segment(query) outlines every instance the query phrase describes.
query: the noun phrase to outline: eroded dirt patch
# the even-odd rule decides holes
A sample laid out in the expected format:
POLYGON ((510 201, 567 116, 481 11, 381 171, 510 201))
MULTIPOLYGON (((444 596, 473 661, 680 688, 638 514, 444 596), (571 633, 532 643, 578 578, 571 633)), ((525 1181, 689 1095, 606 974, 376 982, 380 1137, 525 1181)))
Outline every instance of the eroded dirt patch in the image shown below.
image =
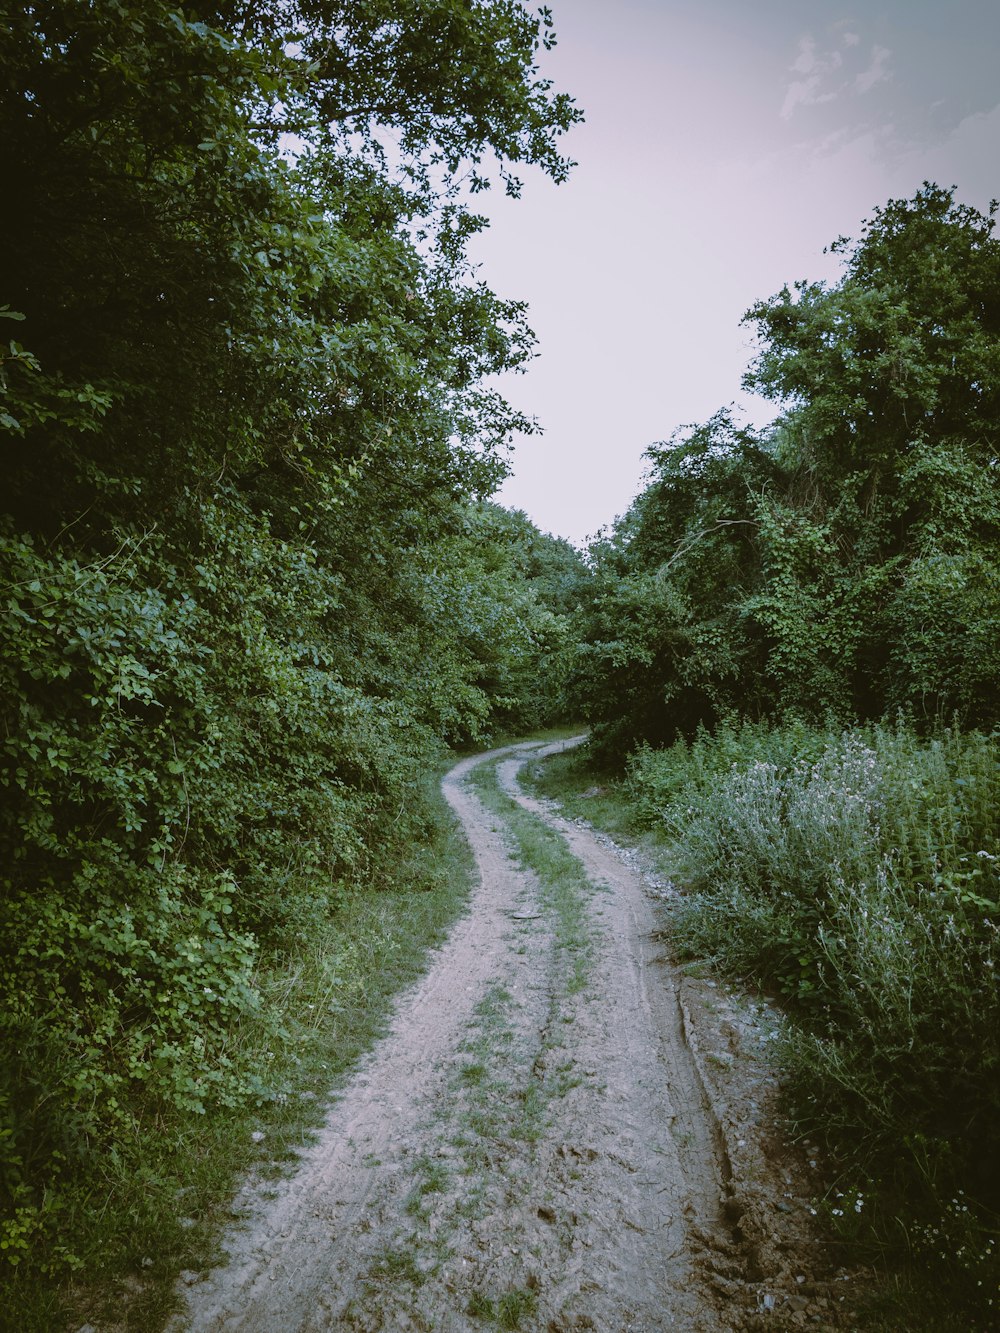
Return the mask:
POLYGON ((705 1333, 756 1327, 839 1326, 843 1309, 810 1220, 807 1178, 787 1151, 776 1153, 768 1137, 772 1087, 767 1048, 768 1012, 706 980, 683 978, 673 966, 661 938, 656 892, 635 862, 599 836, 523 795, 515 779, 519 765, 554 748, 535 744, 465 760, 446 778, 445 791, 475 851, 481 882, 470 907, 420 984, 403 999, 392 1028, 330 1110, 325 1127, 292 1176, 266 1194, 250 1182, 234 1205, 248 1220, 226 1240, 230 1264, 188 1284, 178 1330, 472 1330, 494 1326, 544 1330, 688 1330, 705 1333), (586 929, 567 942, 542 883, 516 862, 500 814, 487 810, 463 781, 476 764, 496 761, 503 791, 563 836, 587 873, 579 897, 586 929))

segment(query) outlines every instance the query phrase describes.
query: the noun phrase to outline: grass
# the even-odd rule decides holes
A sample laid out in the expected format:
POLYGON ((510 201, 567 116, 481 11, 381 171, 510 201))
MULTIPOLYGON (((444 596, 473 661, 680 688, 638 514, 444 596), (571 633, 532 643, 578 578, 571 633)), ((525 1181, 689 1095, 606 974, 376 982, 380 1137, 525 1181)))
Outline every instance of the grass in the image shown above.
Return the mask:
POLYGON ((444 1193, 448 1188, 450 1173, 446 1164, 438 1159, 422 1155, 415 1164, 414 1168, 417 1179, 406 1198, 404 1205, 404 1212, 421 1220, 425 1219, 427 1210, 427 1196, 444 1193))
MULTIPOLYGON (((463 1048, 465 1057, 452 1079, 456 1099, 461 1101, 465 1132, 453 1144, 461 1149, 467 1174, 485 1176, 492 1168, 497 1146, 517 1141, 531 1146, 542 1138, 549 1121, 552 1102, 583 1082, 572 1062, 560 1063, 549 1072, 544 1061, 522 1082, 511 1067, 511 1052, 516 1042, 510 1008, 517 1003, 504 985, 492 985, 474 1010, 473 1026, 463 1048)), ((485 764, 474 770, 469 779, 512 843, 522 866, 535 872, 539 905, 552 923, 557 970, 539 1055, 558 1047, 559 1023, 572 1021, 572 1014, 563 1012, 562 1004, 587 986, 593 943, 586 903, 593 889, 579 861, 571 854, 563 838, 532 813, 524 810, 500 788, 495 765, 485 764)), ((531 1065, 531 1056, 517 1065, 518 1073, 531 1065)), ((473 1209, 478 1192, 464 1210, 473 1209)))
MULTIPOLYGON (((519 1002, 500 979, 489 986, 475 1007, 459 1061, 451 1077, 447 1130, 452 1172, 462 1172, 464 1186, 435 1211, 431 1195, 444 1194, 449 1182, 448 1168, 436 1157, 420 1159, 405 1207, 421 1229, 411 1239, 413 1254, 419 1251, 427 1227, 445 1239, 517 1186, 507 1175, 512 1163, 519 1172, 549 1124, 553 1099, 565 1095, 581 1081, 571 1062, 557 1063, 551 1074, 536 1063, 533 1030, 526 1049, 516 1021, 519 1002)), ((578 861, 570 854, 562 838, 507 797, 498 784, 494 764, 475 769, 471 781, 515 847, 522 863, 537 874, 540 905, 553 926, 552 939, 557 960, 556 979, 542 1042, 543 1052, 556 1046, 561 1004, 585 985, 591 946, 586 904, 591 888, 578 861)), ((478 1291, 471 1299, 468 1311, 510 1329, 535 1310, 536 1296, 527 1288, 492 1296, 478 1291)))
POLYGON ((0 1289, 0 1328, 15 1333, 49 1333, 89 1322, 99 1326, 121 1321, 133 1330, 158 1330, 175 1307, 174 1285, 181 1269, 199 1270, 218 1260, 220 1231, 231 1219, 227 1208, 236 1185, 251 1167, 280 1174, 321 1122, 329 1096, 386 1028, 397 993, 422 973, 428 949, 441 942, 468 899, 472 884, 471 854, 437 788, 440 772, 429 774, 423 798, 428 810, 427 837, 396 865, 392 882, 376 891, 357 890, 346 895, 334 917, 318 924, 303 947, 273 958, 256 979, 261 1005, 233 1029, 229 1059, 258 1073, 261 1095, 235 1105, 210 1107, 204 1116, 152 1108, 136 1118, 134 1138, 106 1156, 102 1178, 72 1202, 60 1220, 60 1233, 84 1265, 74 1279, 8 1269, 0 1289))
POLYGON ((498 1297, 492 1297, 480 1292, 474 1292, 467 1305, 467 1313, 475 1317, 490 1319, 502 1329, 516 1329, 520 1327, 521 1318, 535 1315, 537 1307, 537 1294, 532 1288, 512 1289, 498 1297))
POLYGON ((513 1086, 509 1053, 515 1039, 510 1019, 510 1007, 516 1001, 503 984, 493 984, 475 1007, 471 1030, 463 1046, 464 1054, 469 1057, 452 1078, 452 1085, 462 1108, 459 1119, 469 1133, 463 1136, 464 1171, 468 1175, 475 1175, 488 1169, 495 1145, 524 1138, 518 1106, 520 1095, 513 1086))
POLYGON ((554 921, 556 946, 568 961, 564 984, 567 995, 576 994, 586 987, 591 960, 592 942, 587 903, 593 888, 580 862, 570 851, 563 837, 536 815, 522 807, 501 789, 495 765, 483 765, 473 771, 470 780, 487 809, 500 817, 512 841, 520 864, 537 876, 540 906, 554 921))
MULTIPOLYGON (((461 1047, 465 1058, 452 1075, 447 1117, 440 1129, 448 1134, 448 1149, 420 1156, 413 1165, 414 1181, 406 1197, 403 1211, 413 1219, 417 1228, 388 1246, 371 1272, 372 1283, 387 1279, 417 1288, 451 1256, 454 1239, 467 1231, 469 1221, 483 1215, 492 1185, 500 1184, 514 1144, 535 1142, 547 1110, 542 1090, 531 1074, 522 1087, 513 1076, 525 1067, 517 1057, 512 1012, 518 1001, 499 981, 488 988, 475 1007, 468 1035, 461 1047)), ((507 1328, 517 1328, 521 1317, 535 1307, 515 1290, 494 1299, 474 1292, 468 1310, 507 1328)))
POLYGON ((585 743, 568 751, 541 759, 529 760, 522 770, 520 780, 527 790, 556 801, 567 817, 585 819, 611 835, 633 843, 650 838, 650 822, 618 781, 592 767, 588 747, 585 743))
POLYGON ((1000 1317, 1000 1035, 1000 844, 995 813, 1000 806, 1000 746, 997 739, 947 730, 923 739, 901 725, 832 732, 796 725, 727 727, 666 749, 634 755, 625 779, 613 783, 594 773, 577 752, 529 768, 534 789, 624 840, 652 847, 663 873, 686 890, 673 916, 673 944, 689 959, 763 986, 782 997, 793 1025, 784 1051, 792 1113, 803 1136, 822 1142, 835 1169, 825 1210, 830 1226, 854 1254, 896 1273, 873 1296, 871 1329, 910 1327, 911 1312, 920 1309, 919 1327, 991 1327, 1000 1317))

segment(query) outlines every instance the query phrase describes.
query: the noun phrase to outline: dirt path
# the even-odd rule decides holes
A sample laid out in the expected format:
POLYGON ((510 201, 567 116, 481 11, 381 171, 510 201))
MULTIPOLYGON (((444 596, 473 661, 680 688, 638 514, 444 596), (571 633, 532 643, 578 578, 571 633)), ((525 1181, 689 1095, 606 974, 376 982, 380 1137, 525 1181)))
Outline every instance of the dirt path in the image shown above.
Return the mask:
POLYGON ((786 1152, 772 1153, 758 1128, 769 1094, 767 1009, 676 974, 657 938, 657 903, 638 867, 612 845, 521 793, 515 772, 528 759, 562 747, 531 744, 463 761, 445 779, 445 792, 473 847, 481 879, 468 915, 458 923, 421 984, 403 999, 393 1026, 331 1109, 325 1127, 293 1176, 269 1191, 250 1184, 236 1203, 250 1220, 226 1240, 231 1262, 184 1290, 187 1313, 171 1327, 195 1332, 247 1331, 485 1329, 645 1331, 672 1329, 706 1333, 755 1327, 836 1326, 836 1291, 819 1272, 799 1167, 786 1152), (536 876, 515 862, 501 817, 488 811, 464 781, 474 766, 495 760, 502 790, 561 834, 586 871, 570 938, 536 876))

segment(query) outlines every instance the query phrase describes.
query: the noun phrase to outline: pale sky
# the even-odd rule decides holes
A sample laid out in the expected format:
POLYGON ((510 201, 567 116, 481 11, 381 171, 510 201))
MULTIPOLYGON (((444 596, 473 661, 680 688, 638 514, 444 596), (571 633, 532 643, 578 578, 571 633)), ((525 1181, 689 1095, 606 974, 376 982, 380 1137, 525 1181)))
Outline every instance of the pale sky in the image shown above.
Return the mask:
POLYGON ((551 0, 559 41, 542 70, 582 105, 588 120, 563 141, 579 165, 563 187, 532 175, 520 201, 507 201, 498 190, 475 200, 493 224, 473 245, 482 276, 498 293, 527 300, 540 351, 527 374, 502 381, 507 397, 542 423, 546 434, 521 441, 499 501, 526 511, 539 526, 580 544, 625 510, 641 486, 647 446, 735 401, 759 425, 774 416, 772 405, 744 396, 739 382, 752 353, 751 332, 739 323, 748 306, 798 279, 836 279, 840 264, 822 250, 840 234, 856 236, 865 217, 891 197, 911 197, 925 179, 958 187, 958 199, 984 209, 1000 191, 1000 0, 868 0, 855 6, 823 0, 551 0))

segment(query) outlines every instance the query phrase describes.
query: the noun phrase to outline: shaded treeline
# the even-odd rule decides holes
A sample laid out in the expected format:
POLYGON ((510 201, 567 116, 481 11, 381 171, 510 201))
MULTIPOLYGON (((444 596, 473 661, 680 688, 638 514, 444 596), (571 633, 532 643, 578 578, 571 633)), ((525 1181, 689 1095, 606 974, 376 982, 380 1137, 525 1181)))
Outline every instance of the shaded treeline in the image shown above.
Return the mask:
MULTIPOLYGON (((828 1218, 846 1239, 910 1261, 927 1288, 912 1308, 928 1326, 995 1326, 1000 1300, 1000 996, 1000 738, 1000 247, 988 216, 955 202, 953 193, 927 184, 915 197, 879 208, 857 242, 839 240, 844 276, 834 285, 799 283, 749 311, 760 349, 746 382, 785 404, 773 425, 761 432, 739 428, 728 411, 649 450, 649 483, 624 518, 594 548, 573 685, 579 706, 593 722, 593 757, 603 767, 627 768, 623 796, 638 823, 662 840, 670 872, 684 891, 673 923, 680 950, 780 994, 789 1011, 790 1106, 798 1131, 830 1151, 828 1218)), ((912 1326, 909 1306, 885 1327, 912 1326)))
POLYGON ((165 1107, 192 1113, 268 1094, 266 1070, 254 1076, 231 1058, 230 1033, 259 1003, 257 971, 269 955, 305 941, 349 886, 392 880, 394 858, 429 818, 417 776, 442 745, 478 742, 500 727, 534 727, 557 712, 577 554, 486 500, 504 474, 507 440, 526 424, 483 379, 524 363, 534 343, 520 303, 498 299, 467 265, 464 243, 482 225, 465 201, 492 168, 514 194, 518 163, 564 178, 557 138, 580 114, 537 73, 538 51, 552 40, 551 17, 511 3, 358 0, 222 5, 55 0, 3 10, 0 50, 0 176, 5 184, 1 427, 6 445, 0 536, 3 558, 0 977, 0 1164, 3 1256, 57 1267, 74 1256, 53 1244, 66 1196, 84 1196, 140 1122, 165 1107))
POLYGON ((755 306, 746 317, 758 334, 759 352, 746 383, 785 405, 773 426, 759 432, 737 426, 728 411, 649 450, 649 483, 628 513, 593 551, 596 577, 584 626, 579 698, 594 726, 597 750, 617 760, 639 740, 660 743, 728 717, 858 720, 903 711, 921 725, 956 716, 962 725, 992 727, 1000 716, 996 674, 1000 653, 1000 245, 992 235, 993 220, 955 202, 951 193, 929 185, 910 201, 893 201, 875 213, 858 242, 838 241, 845 274, 835 286, 802 282, 755 306))

